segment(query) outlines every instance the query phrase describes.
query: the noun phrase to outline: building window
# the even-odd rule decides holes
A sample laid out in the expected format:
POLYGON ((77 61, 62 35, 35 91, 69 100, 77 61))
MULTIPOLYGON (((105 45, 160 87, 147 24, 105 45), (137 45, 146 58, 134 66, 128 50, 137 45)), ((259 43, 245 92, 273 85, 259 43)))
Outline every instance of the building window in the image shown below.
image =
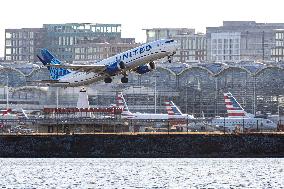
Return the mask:
POLYGON ((10 40, 6 40, 6 46, 11 46, 11 40, 9 39, 10 40))
POLYGON ((12 37, 12 34, 7 32, 5 36, 6 39, 8 39, 12 37))

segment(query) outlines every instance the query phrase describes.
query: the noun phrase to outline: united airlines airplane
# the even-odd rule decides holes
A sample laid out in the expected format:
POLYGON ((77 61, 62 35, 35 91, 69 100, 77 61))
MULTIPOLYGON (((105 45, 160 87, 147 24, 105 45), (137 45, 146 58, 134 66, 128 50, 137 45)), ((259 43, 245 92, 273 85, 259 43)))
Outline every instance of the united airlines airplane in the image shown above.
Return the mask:
POLYGON ((112 77, 120 74, 124 76, 120 79, 122 83, 127 83, 128 79, 127 77, 128 73, 132 71, 140 74, 144 74, 156 68, 155 67, 154 61, 166 57, 168 57, 170 63, 171 58, 175 53, 178 46, 176 41, 169 39, 164 39, 145 44, 135 48, 111 57, 100 61, 95 64, 87 65, 63 64, 56 58, 46 49, 41 49, 41 56, 42 57, 38 56, 39 60, 43 63, 44 66, 47 66, 51 76, 51 80, 38 81, 38 82, 45 83, 52 86, 73 87, 79 86, 86 85, 102 80, 106 83, 112 83, 112 77))
POLYGON ((224 127, 224 126, 229 129, 235 129, 237 125, 238 126, 243 126, 247 129, 257 129, 272 130, 277 129, 277 125, 270 120, 268 119, 260 118, 256 117, 252 114, 247 113, 241 106, 229 91, 228 93, 224 93, 224 98, 228 115, 228 117, 217 117, 213 119, 212 120, 212 125, 220 126, 224 127))

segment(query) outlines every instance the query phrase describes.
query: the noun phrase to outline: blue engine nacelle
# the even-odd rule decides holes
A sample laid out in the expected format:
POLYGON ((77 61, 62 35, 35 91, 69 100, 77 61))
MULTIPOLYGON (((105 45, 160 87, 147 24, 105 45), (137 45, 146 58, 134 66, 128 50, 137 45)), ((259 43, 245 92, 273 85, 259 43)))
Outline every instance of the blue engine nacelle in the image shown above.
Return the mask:
POLYGON ((155 64, 152 62, 146 65, 144 65, 137 67, 136 72, 139 74, 144 74, 153 70, 154 68, 155 70, 155 64))
POLYGON ((123 61, 117 61, 113 63, 109 65, 108 65, 105 71, 110 75, 112 76, 116 75, 116 73, 123 69, 125 69, 125 65, 123 61))

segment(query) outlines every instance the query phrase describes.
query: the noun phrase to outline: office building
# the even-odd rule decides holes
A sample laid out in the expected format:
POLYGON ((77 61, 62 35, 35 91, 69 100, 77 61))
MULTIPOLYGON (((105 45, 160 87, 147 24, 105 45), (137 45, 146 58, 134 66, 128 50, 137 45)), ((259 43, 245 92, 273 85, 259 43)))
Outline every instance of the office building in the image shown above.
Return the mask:
POLYGON ((225 62, 223 61, 258 60, 271 60, 271 50, 275 45, 275 29, 284 29, 284 23, 257 23, 253 21, 224 21, 223 26, 217 27, 206 27, 207 45, 207 56, 208 60, 225 62))
POLYGON ((46 43, 45 42, 46 30, 42 28, 23 28, 21 29, 6 29, 5 32, 5 40, 4 59, 7 61, 26 61, 31 62, 35 60, 36 60, 36 56, 40 49, 44 47, 46 43))
POLYGON ((137 46, 134 38, 121 38, 121 24, 102 24, 80 23, 69 23, 65 24, 44 24, 42 28, 5 29, 5 61, 23 61, 34 62, 38 61, 36 56, 39 52, 41 48, 46 48, 52 52, 59 59, 63 61, 71 62, 75 60, 90 60, 94 58, 98 60, 106 58, 110 55, 114 55, 115 52, 120 52, 126 49, 129 49, 137 46))
POLYGON ((174 56, 174 61, 183 62, 197 62, 206 60, 206 38, 204 34, 200 33, 195 34, 195 29, 185 28, 155 28, 151 29, 145 29, 147 38, 147 42, 153 41, 161 39, 170 38, 175 40, 179 43, 180 47, 177 52, 174 56))
POLYGON ((279 61, 283 61, 284 59, 284 29, 277 29, 279 30, 275 30, 275 45, 276 46, 272 47, 271 52, 271 59, 278 62, 279 61))

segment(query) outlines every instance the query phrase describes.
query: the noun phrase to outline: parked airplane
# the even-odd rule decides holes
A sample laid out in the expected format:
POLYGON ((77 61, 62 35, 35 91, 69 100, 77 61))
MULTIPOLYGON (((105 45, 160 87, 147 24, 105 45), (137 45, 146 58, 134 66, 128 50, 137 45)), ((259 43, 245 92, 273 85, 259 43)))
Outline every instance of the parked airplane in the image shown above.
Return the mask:
POLYGON ((237 126, 246 128, 247 129, 262 129, 267 130, 276 129, 277 125, 270 120, 268 119, 256 117, 252 114, 247 113, 241 106, 229 91, 228 93, 224 93, 224 98, 228 115, 228 117, 217 117, 213 119, 212 120, 212 125, 218 126, 225 127, 231 130, 235 129, 237 126))
POLYGON ((179 108, 171 101, 170 102, 166 102, 166 107, 169 117, 170 122, 171 120, 171 125, 175 127, 179 128, 180 131, 189 131, 187 130, 194 131, 203 131, 205 130, 209 131, 213 131, 217 130, 206 123, 204 114, 202 118, 196 118, 192 115, 188 114, 183 114, 179 108))
POLYGON ((179 108, 171 101, 167 101, 166 103, 165 101, 166 106, 166 110, 167 110, 169 117, 169 118, 176 119, 190 119, 190 120, 194 119, 194 116, 192 115, 187 114, 183 114, 179 108))
POLYGON ((127 119, 132 119, 145 120, 149 120, 160 119, 158 120, 164 119, 168 119, 168 114, 162 114, 144 113, 138 113, 140 112, 134 113, 130 112, 127 105, 122 93, 118 93, 116 99, 116 105, 117 107, 122 109, 122 113, 121 114, 122 118, 127 119))
POLYGON ((0 115, 4 116, 10 113, 11 111, 12 113, 12 109, 9 108, 7 109, 0 110, 1 114, 0 112, 0 115))
POLYGON ((41 50, 41 57, 38 55, 39 60, 47 67, 50 73, 52 80, 37 81, 39 82, 54 86, 71 87, 86 85, 102 80, 106 83, 112 83, 112 77, 117 75, 122 74, 121 82, 125 83, 129 82, 127 76, 129 72, 133 71, 139 74, 144 74, 156 68, 153 61, 166 57, 171 61, 171 57, 175 54, 178 46, 176 41, 169 39, 164 39, 145 44, 135 48, 111 57, 100 61, 95 64, 87 65, 63 64, 56 58, 46 49, 41 50))
POLYGON ((28 117, 26 113, 25 114, 25 110, 22 109, 18 110, 6 109, 8 110, 1 110, 0 119, 0 120, 3 119, 28 119, 28 117))
POLYGON ((192 115, 182 114, 177 106, 172 102, 166 102, 166 107, 168 112, 171 112, 167 114, 163 114, 145 113, 134 113, 130 112, 127 105, 122 93, 118 93, 116 100, 117 106, 118 107, 122 109, 122 118, 131 119, 141 119, 141 120, 145 119, 150 120, 161 119, 165 120, 172 119, 184 119, 182 120, 189 119, 194 119, 194 117, 192 115), (171 110, 167 109, 170 108, 171 110))

